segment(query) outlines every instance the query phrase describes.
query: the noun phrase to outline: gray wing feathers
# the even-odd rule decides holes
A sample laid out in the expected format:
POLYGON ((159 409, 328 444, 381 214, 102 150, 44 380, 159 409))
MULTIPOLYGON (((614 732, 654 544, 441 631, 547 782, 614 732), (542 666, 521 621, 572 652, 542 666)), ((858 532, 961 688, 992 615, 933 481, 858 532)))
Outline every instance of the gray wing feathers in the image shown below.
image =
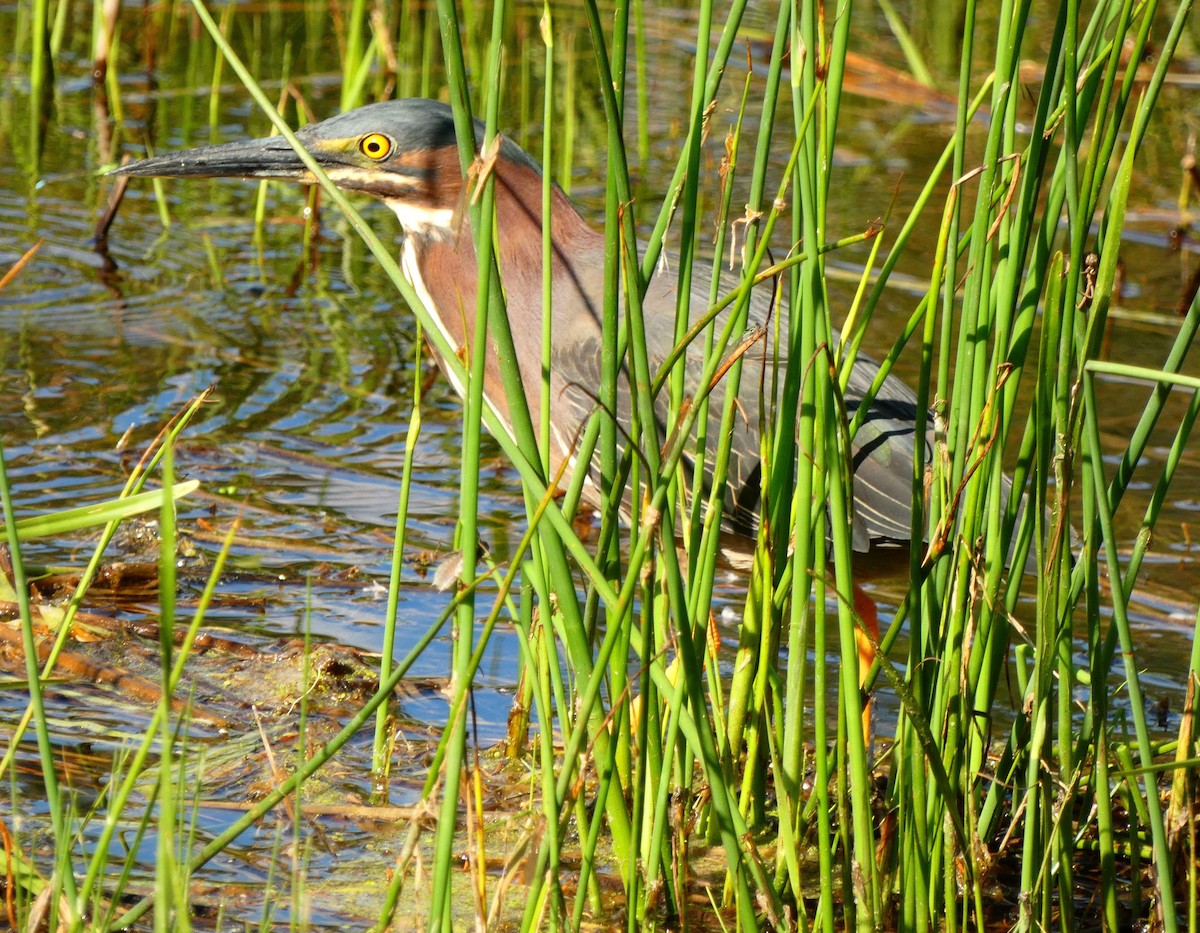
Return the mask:
MULTIPOLYGON (((910 535, 914 432, 917 398, 899 379, 888 379, 872 404, 870 412, 855 438, 852 451, 855 501, 853 537, 855 550, 866 550, 871 543, 881 541, 908 542, 910 535)), ((725 530, 750 537, 757 531, 761 480, 759 433, 764 394, 783 387, 783 360, 776 379, 772 378, 771 348, 759 344, 747 350, 734 421, 725 505, 725 530)), ((571 417, 559 422, 580 423, 597 409, 595 396, 599 388, 600 336, 598 322, 593 333, 575 333, 570 341, 556 340, 552 373, 571 373, 574 380, 555 385, 556 405, 568 409, 571 417)), ((644 305, 647 343, 652 371, 661 366, 674 344, 674 322, 677 291, 672 273, 656 275, 648 290, 644 305)), ((844 402, 851 418, 879 369, 873 360, 860 356, 850 376, 844 402)), ((689 398, 696 397, 702 372, 703 341, 700 337, 686 355, 684 387, 689 398)), ((725 395, 724 385, 718 384, 710 395, 706 423, 709 451, 715 450, 725 395)), ((750 324, 767 325, 771 301, 770 286, 762 285, 751 297, 750 324)), ((691 313, 694 319, 704 313, 711 279, 698 264, 694 281, 691 313)), ((619 380, 618 419, 628 424, 630 398, 628 378, 619 380)), ((667 394, 664 390, 654 404, 661 436, 666 436, 667 394)), ((713 467, 711 454, 705 460, 703 495, 707 495, 713 467)), ((721 294, 737 287, 737 279, 722 275, 721 294)))

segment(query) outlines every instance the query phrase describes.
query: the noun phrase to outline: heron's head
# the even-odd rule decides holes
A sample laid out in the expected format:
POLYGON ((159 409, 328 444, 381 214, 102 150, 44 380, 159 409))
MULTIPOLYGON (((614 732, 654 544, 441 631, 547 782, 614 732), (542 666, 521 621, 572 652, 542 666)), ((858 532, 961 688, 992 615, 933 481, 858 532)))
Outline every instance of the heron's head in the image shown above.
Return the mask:
MULTIPOLYGON (((447 228, 461 203, 462 179, 452 112, 448 105, 427 99, 402 99, 371 104, 302 128, 296 136, 334 183, 343 189, 365 193, 390 205, 405 226, 447 228)), ((114 175, 199 178, 228 177, 294 180, 311 185, 316 179, 283 137, 274 136, 162 154, 114 169, 114 175)), ((506 139, 501 143, 497 159, 517 163, 538 175, 538 167, 522 149, 506 139)), ((476 120, 476 149, 482 143, 483 126, 476 120)))

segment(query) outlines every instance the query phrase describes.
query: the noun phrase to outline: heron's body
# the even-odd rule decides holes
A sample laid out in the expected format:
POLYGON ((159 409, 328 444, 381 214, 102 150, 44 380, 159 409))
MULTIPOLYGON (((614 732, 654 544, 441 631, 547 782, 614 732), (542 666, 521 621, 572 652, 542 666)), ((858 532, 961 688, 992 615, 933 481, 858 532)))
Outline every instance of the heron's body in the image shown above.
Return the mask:
MULTIPOLYGON (((476 303, 477 260, 462 192, 463 183, 450 108, 429 100, 407 100, 370 105, 305 128, 298 136, 338 186, 365 192, 386 202, 400 220, 402 268, 452 347, 470 346, 476 303)), ((580 425, 595 413, 601 366, 604 238, 587 224, 557 186, 553 192, 552 356, 549 362, 553 465, 572 457, 580 425)), ((537 163, 510 141, 504 140, 494 166, 498 261, 523 385, 533 408, 540 392, 542 367, 542 178, 537 163)), ((859 551, 879 541, 909 540, 916 396, 898 380, 888 379, 854 441, 855 499, 854 544, 859 551)), ((763 377, 762 366, 773 365, 774 348, 746 354, 733 432, 725 514, 726 531, 752 536, 757 526, 760 501, 759 432, 762 387, 783 382, 763 377)), ((156 157, 121 169, 124 174, 293 178, 311 183, 311 176, 284 140, 273 138, 156 157)), ((656 369, 673 349, 677 296, 674 276, 658 272, 643 301, 649 364, 656 369)), ((506 424, 510 423, 499 358, 493 346, 486 359, 484 394, 506 424)), ((861 356, 852 369, 845 401, 854 412, 879 368, 861 356)), ((711 279, 703 263, 693 271, 691 313, 694 319, 706 311, 711 279)), ((752 294, 749 324, 766 324, 771 308, 771 289, 763 285, 752 294)), ((685 393, 694 395, 700 378, 702 349, 696 344, 686 355, 685 393)), ((723 388, 718 385, 709 408, 709 438, 718 431, 723 388)), ((629 417, 629 386, 624 374, 618 382, 618 418, 629 417)), ((666 393, 654 405, 665 428, 666 393)))

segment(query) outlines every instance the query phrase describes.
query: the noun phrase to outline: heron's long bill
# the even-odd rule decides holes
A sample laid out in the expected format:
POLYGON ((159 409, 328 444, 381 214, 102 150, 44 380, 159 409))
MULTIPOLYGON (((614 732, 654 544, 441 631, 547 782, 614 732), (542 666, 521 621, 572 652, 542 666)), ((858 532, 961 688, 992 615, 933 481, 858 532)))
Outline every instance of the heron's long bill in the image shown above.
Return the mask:
POLYGON ((244 178, 285 179, 311 183, 315 180, 297 154, 283 137, 270 137, 262 139, 239 141, 164 154, 133 162, 115 169, 111 174, 116 175, 153 177, 244 178))

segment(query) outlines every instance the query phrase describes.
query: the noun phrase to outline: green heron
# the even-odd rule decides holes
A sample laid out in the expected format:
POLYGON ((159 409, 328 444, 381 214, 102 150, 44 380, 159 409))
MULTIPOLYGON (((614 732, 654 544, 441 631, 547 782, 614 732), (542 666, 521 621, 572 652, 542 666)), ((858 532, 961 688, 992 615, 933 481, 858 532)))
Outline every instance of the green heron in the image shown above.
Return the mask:
MULTIPOLYGON (((337 186, 381 199, 396 215, 402 229, 402 268, 452 347, 469 346, 476 306, 477 259, 463 204, 463 181, 451 108, 429 99, 406 99, 371 104, 304 128, 298 138, 337 186)), ((555 187, 552 205, 553 244, 551 390, 552 466, 571 460, 579 426, 596 411, 594 388, 600 385, 604 238, 586 223, 567 196, 555 187)), ((537 162, 510 140, 502 139, 494 167, 499 263, 522 381, 531 402, 540 396, 542 375, 542 174, 537 162)), ((917 398, 902 382, 888 378, 875 399, 853 445, 855 550, 865 551, 878 542, 908 543, 910 536, 913 454, 917 398)), ((269 178, 313 183, 313 177, 284 138, 271 137, 161 155, 118 168, 116 174, 139 176, 269 178)), ((759 435, 762 367, 772 363, 747 353, 733 432, 723 528, 738 537, 755 535, 760 499, 759 435)), ((677 284, 669 274, 656 273, 644 299, 646 341, 651 368, 662 363, 673 348, 677 284)), ((877 363, 860 356, 852 368, 844 400, 853 414, 878 371, 877 363)), ((489 347, 483 392, 506 424, 510 424, 496 348, 489 347)), ((711 277, 700 263, 691 278, 693 318, 707 309, 711 277)), ((751 293, 749 324, 766 324, 771 311, 772 291, 764 286, 751 293)), ((698 348, 687 357, 687 394, 694 395, 701 370, 698 348)), ((710 398, 708 434, 714 437, 719 427, 722 393, 719 386, 710 398)), ((618 417, 630 411, 628 382, 619 388, 618 417)), ((665 426, 667 400, 658 398, 655 411, 665 426)), ((585 498, 597 502, 597 489, 585 483, 585 498)), ((476 123, 476 149, 482 145, 483 126, 476 123)))

